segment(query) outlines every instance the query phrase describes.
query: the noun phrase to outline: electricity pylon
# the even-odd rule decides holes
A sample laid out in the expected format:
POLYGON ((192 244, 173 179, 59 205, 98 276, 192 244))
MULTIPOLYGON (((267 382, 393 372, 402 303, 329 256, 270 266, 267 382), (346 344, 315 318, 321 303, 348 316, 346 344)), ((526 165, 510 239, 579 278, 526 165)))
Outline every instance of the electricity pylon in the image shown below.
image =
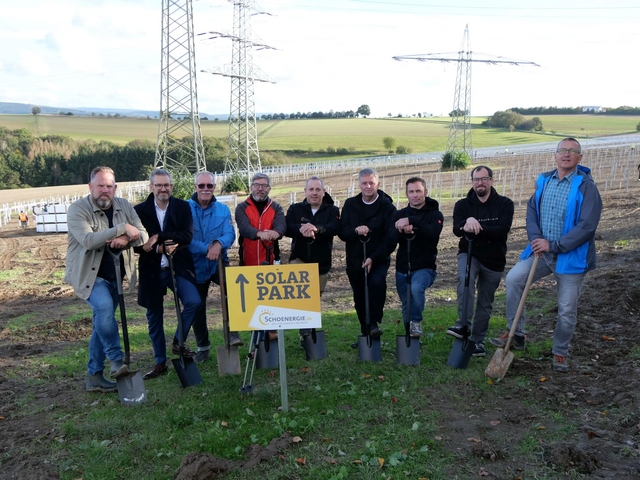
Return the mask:
POLYGON ((246 175, 249 183, 254 173, 261 170, 256 121, 254 91, 254 81, 276 83, 253 63, 253 49, 274 49, 274 48, 254 40, 255 36, 251 29, 250 21, 252 13, 268 14, 257 9, 253 0, 233 0, 234 7, 233 30, 231 34, 220 32, 208 32, 211 38, 228 38, 232 40, 232 63, 221 68, 211 68, 202 71, 231 78, 231 88, 228 147, 225 168, 225 174, 234 174, 238 173, 246 175))
POLYGON ((192 173, 206 170, 206 164, 198 108, 192 0, 162 0, 161 92, 160 117, 154 168, 162 168, 192 173))
POLYGON ((472 160, 473 153, 470 117, 471 95, 471 67, 473 62, 495 65, 500 64, 540 66, 533 62, 500 59, 503 57, 496 57, 499 59, 473 59, 470 44, 468 24, 466 24, 461 48, 456 59, 441 53, 398 56, 391 57, 395 60, 417 60, 421 62, 431 61, 450 62, 457 62, 457 71, 452 116, 446 152, 454 152, 460 150, 466 152, 472 160))

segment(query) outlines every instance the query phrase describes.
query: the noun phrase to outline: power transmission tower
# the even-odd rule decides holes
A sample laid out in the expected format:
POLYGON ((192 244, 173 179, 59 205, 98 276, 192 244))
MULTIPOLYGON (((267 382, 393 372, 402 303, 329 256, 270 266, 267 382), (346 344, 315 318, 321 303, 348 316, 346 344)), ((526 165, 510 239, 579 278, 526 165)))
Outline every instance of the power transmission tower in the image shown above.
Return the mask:
POLYGON ((159 127, 154 167, 193 173, 206 170, 206 166, 198 108, 192 0, 162 0, 161 94, 159 127))
POLYGON ((459 150, 466 152, 472 160, 473 158, 472 135, 470 119, 471 93, 471 67, 473 62, 495 65, 500 64, 540 66, 533 62, 500 59, 503 57, 496 57, 499 59, 473 59, 470 45, 469 28, 466 24, 461 47, 456 58, 441 53, 400 56, 393 56, 393 60, 417 60, 421 62, 431 61, 448 62, 457 62, 457 71, 451 124, 447 144, 446 152, 455 152, 459 150))
POLYGON ((251 28, 250 20, 253 13, 262 14, 269 14, 257 9, 254 0, 234 0, 233 32, 231 34, 222 32, 207 32, 214 35, 208 38, 228 38, 232 40, 232 63, 221 68, 214 68, 203 70, 210 73, 231 78, 231 88, 228 147, 225 168, 225 174, 234 174, 239 173, 245 175, 249 182, 254 173, 261 170, 256 121, 254 91, 254 81, 276 83, 253 63, 253 50, 276 49, 255 40, 255 35, 251 28))

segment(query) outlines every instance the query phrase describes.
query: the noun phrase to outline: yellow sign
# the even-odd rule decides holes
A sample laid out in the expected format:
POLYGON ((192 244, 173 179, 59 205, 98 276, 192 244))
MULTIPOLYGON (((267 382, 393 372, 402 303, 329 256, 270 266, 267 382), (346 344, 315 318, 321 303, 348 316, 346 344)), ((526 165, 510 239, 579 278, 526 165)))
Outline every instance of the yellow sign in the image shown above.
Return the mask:
POLYGON ((318 263, 308 264, 230 267, 225 270, 227 287, 230 331, 321 328, 321 312, 318 263))

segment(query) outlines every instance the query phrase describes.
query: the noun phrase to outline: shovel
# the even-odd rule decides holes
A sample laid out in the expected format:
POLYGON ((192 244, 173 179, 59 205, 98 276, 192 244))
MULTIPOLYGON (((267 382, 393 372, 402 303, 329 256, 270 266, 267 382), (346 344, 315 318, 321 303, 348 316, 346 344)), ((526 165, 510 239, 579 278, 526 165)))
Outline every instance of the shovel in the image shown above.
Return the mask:
MULTIPOLYGON (((267 246, 261 239, 261 242, 266 251, 266 260, 260 264, 266 266, 271 265, 271 255, 275 245, 275 242, 272 242, 270 246, 267 246)), ((270 350, 270 342, 269 333, 271 332, 264 330, 264 338, 261 342, 258 335, 257 339, 257 343, 262 342, 263 350, 267 355, 270 350)), ((258 368, 277 368, 277 362, 275 367, 269 367, 266 365, 270 365, 273 363, 271 361, 264 363, 258 362, 259 364, 264 366, 258 368)))
POLYGON ((219 282, 220 286, 221 306, 223 324, 224 346, 220 346, 216 347, 219 376, 232 375, 241 375, 241 367, 239 357, 238 346, 230 346, 230 342, 229 338, 230 332, 227 304, 227 300, 225 278, 225 266, 220 258, 218 264, 219 282))
MULTIPOLYGON (((147 401, 147 395, 141 373, 138 370, 116 379, 118 391, 121 403, 126 406, 138 405, 147 401)), ((124 363, 129 366, 130 364, 130 349, 123 291, 122 284, 120 259, 121 255, 121 250, 114 250, 109 247, 107 249, 112 257, 115 265, 117 289, 119 297, 119 304, 121 319, 124 348, 124 363)))
POLYGON ((515 317, 513 321, 505 347, 497 349, 488 366, 485 371, 485 375, 493 379, 502 379, 505 375, 515 355, 509 350, 519 321, 524 307, 525 302, 537 268, 539 259, 536 255, 532 264, 520 301, 515 317))
POLYGON ((414 233, 410 236, 406 236, 407 246, 408 269, 407 280, 407 322, 404 322, 405 331, 405 335, 396 335, 397 365, 420 365, 420 342, 418 338, 413 341, 410 335, 411 311, 412 296, 411 285, 411 274, 410 251, 410 245, 416 234, 414 233))
MULTIPOLYGON (((177 283, 175 277, 175 273, 173 261, 173 254, 166 254, 168 261, 172 280, 178 327, 178 338, 180 355, 178 359, 172 359, 173 366, 177 373, 183 388, 196 385, 202 383, 202 378, 196 365, 192 358, 184 358, 184 339, 182 319, 179 302, 177 283)), ((168 242, 164 242, 165 248, 173 243, 168 242)))
MULTIPOLYGON (((455 338, 446 366, 452 366, 459 369, 466 369, 475 348, 475 342, 470 341, 468 337, 461 339, 455 338)), ((473 245, 473 237, 465 234, 466 239, 468 243, 467 260, 465 271, 464 287, 462 300, 463 304, 463 317, 465 320, 468 318, 467 303, 469 292, 473 245)))
MULTIPOLYGON (((379 337, 371 338, 370 317, 369 290, 368 289, 368 268, 364 267, 365 285, 365 324, 366 334, 358 337, 358 343, 359 357, 360 361, 381 361, 381 345, 379 337)), ((371 237, 369 236, 365 239, 360 236, 360 240, 363 245, 364 261, 367 259, 366 246, 371 237)))

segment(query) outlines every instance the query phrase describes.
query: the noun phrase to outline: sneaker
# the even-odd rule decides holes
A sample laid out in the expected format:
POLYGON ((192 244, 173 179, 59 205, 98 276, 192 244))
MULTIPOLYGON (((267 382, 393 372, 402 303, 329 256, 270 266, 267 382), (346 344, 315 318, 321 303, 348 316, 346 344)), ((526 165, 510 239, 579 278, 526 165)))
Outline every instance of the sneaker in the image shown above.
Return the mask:
POLYGON ((86 383, 86 392, 97 392, 108 393, 117 391, 117 383, 108 380, 104 378, 102 370, 93 375, 89 375, 86 383))
POLYGON ((569 368, 568 364, 566 360, 566 356, 558 355, 554 355, 553 366, 553 370, 556 371, 565 373, 568 372, 569 368))
POLYGON ((229 345, 232 346, 244 346, 244 343, 240 336, 238 332, 230 332, 229 337, 229 345))
POLYGON ((486 351, 485 347, 484 342, 481 342, 476 344, 474 350, 472 354, 473 357, 485 357, 486 355, 486 351))
MULTIPOLYGON (((511 344, 511 348, 520 351, 526 350, 525 336, 515 334, 511 344)), ((491 344, 497 347, 501 348, 505 348, 509 336, 509 332, 506 332, 502 337, 498 338, 492 338, 489 340, 491 344)))
POLYGON ((193 358, 194 362, 200 364, 202 363, 210 358, 210 350, 202 350, 197 352, 195 356, 193 358))
POLYGON ((416 322, 411 322, 410 327, 410 336, 418 338, 422 336, 423 332, 422 332, 420 323, 416 322))
POLYGON ((446 334, 454 337, 460 339, 468 338, 470 336, 470 332, 468 326, 458 327, 452 326, 454 327, 450 327, 446 330, 446 334))
POLYGON ((383 332, 384 331, 377 326, 373 327, 370 332, 371 337, 378 337, 382 336, 383 332))

